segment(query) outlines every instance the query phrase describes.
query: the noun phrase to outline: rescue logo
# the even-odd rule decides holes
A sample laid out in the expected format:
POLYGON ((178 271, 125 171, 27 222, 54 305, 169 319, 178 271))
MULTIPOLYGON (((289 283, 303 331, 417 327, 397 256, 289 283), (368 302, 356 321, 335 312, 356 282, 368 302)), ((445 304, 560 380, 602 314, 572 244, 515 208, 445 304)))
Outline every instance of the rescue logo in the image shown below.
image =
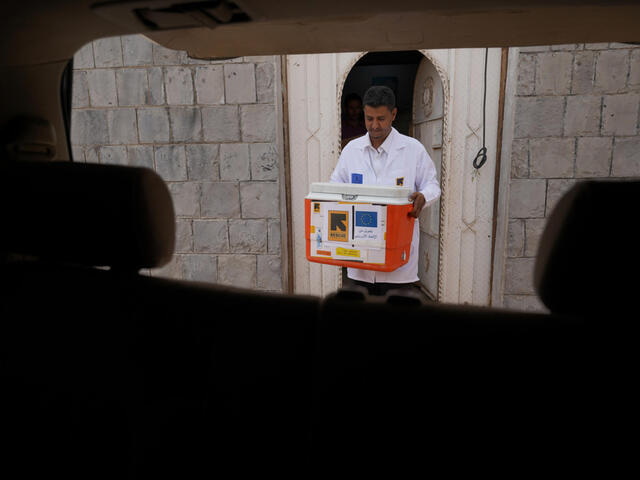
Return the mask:
POLYGON ((329 220, 328 241, 336 241, 347 242, 348 240, 349 211, 333 211, 329 210, 329 220))
POLYGON ((404 177, 400 177, 396 178, 396 186, 403 186, 404 182, 404 177))

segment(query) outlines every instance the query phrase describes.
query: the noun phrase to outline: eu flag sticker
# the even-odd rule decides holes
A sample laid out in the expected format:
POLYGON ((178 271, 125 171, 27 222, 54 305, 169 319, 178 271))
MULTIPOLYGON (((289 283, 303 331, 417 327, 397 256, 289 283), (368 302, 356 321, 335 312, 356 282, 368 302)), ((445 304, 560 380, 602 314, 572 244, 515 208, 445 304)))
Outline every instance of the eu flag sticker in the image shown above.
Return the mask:
POLYGON ((356 173, 352 173, 351 178, 351 183, 354 184, 362 184, 363 182, 363 175, 361 174, 356 173))
POLYGON ((355 211, 355 225, 358 227, 377 227, 377 212, 365 211, 355 211))

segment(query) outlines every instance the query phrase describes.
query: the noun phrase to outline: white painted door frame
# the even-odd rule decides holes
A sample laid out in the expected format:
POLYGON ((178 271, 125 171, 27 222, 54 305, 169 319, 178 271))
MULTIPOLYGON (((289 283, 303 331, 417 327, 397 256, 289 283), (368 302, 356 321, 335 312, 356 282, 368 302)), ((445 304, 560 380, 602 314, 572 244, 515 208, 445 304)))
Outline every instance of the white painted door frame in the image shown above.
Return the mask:
MULTIPOLYGON (((482 143, 482 108, 484 49, 457 49, 453 50, 427 50, 422 52, 434 65, 441 77, 445 94, 445 118, 443 126, 442 185, 443 195, 441 201, 438 297, 441 302, 490 304, 491 255, 496 144, 501 56, 500 49, 489 49, 486 121, 487 164, 476 172, 471 163, 482 143)), ((307 262, 305 254, 304 225, 304 200, 311 182, 328 181, 339 155, 341 92, 348 74, 357 61, 367 52, 287 56, 287 77, 289 137, 294 274, 294 293, 325 295, 340 287, 339 268, 307 262)))

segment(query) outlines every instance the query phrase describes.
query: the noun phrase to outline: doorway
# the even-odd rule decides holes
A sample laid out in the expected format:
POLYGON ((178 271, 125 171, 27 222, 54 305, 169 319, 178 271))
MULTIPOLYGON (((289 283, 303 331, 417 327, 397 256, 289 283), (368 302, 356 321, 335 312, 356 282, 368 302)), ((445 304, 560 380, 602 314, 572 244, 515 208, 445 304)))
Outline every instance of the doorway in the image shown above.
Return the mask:
MULTIPOLYGON (((341 121, 344 122, 347 115, 346 108, 346 100, 356 95, 362 98, 369 87, 375 85, 386 85, 394 91, 398 112, 393 125, 400 133, 416 138, 424 145, 438 172, 438 179, 441 183, 442 139, 444 113, 443 90, 440 78, 433 64, 420 51, 397 51, 393 52, 374 52, 363 55, 350 70, 341 92, 341 121)), ((419 286, 422 293, 432 300, 438 300, 440 202, 439 200, 420 214, 420 238, 418 270, 419 286)), ((342 273, 343 284, 349 284, 344 267, 342 273)))

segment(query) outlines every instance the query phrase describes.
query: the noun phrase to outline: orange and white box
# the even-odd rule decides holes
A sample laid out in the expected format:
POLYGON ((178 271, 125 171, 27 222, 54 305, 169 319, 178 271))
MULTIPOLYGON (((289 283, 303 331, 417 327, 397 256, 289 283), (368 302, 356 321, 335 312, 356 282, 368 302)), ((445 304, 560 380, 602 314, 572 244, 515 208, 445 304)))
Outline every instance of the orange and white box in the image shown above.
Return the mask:
POLYGON ((409 197, 412 192, 410 188, 401 187, 335 183, 312 183, 309 194, 305 199, 305 224, 306 258, 312 262, 386 272, 393 271, 408 262, 415 218, 408 216, 413 207, 409 197))

